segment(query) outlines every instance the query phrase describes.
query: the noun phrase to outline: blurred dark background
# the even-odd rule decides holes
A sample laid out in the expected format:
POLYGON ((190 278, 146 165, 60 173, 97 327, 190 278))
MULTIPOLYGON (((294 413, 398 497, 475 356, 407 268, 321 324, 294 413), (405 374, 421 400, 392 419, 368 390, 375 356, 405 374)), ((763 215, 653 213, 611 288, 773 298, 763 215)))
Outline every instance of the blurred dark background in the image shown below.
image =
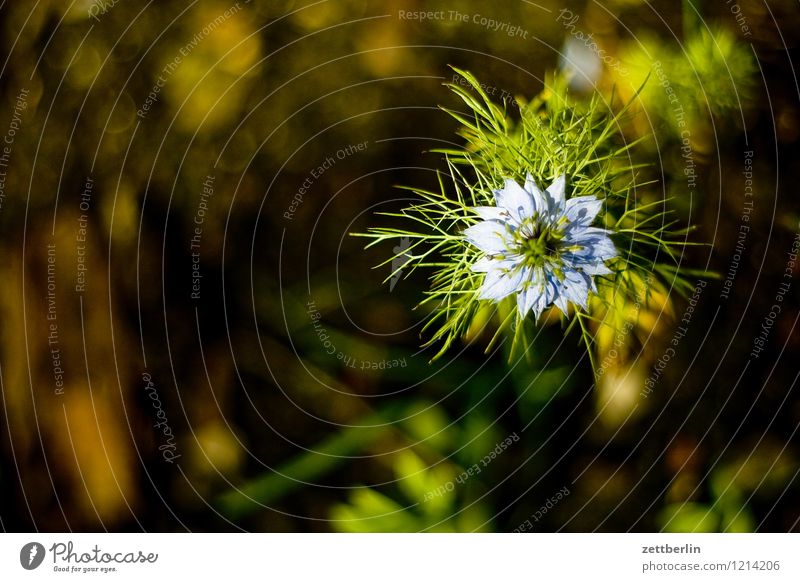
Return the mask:
POLYGON ((514 531, 797 531, 800 517, 798 472, 799 268, 788 255, 800 230, 797 51, 800 23, 797 2, 526 2, 319 1, 71 2, 0 3, 2 59, 0 128, 2 267, 0 526, 5 530, 514 531), (625 134, 643 140, 637 151, 656 190, 674 198, 679 219, 697 225, 686 264, 720 273, 700 293, 687 331, 651 393, 642 390, 686 312, 688 301, 670 293, 639 322, 646 346, 613 364, 597 382, 578 336, 544 324, 527 360, 507 362, 504 345, 485 355, 488 336, 473 335, 432 364, 433 350, 419 348, 427 310, 415 309, 429 283, 422 271, 389 283, 391 247, 363 248, 365 241, 348 235, 388 221, 376 212, 400 209, 410 196, 398 184, 434 188, 444 161, 430 149, 460 146, 457 122, 438 107, 460 107, 443 83, 454 80, 451 65, 473 72, 497 100, 530 99, 545 88, 545 76, 558 67, 578 70, 573 91, 631 98, 650 73, 625 134), (690 147, 695 186, 688 186, 683 146, 690 147), (762 352, 751 355, 766 320, 768 331, 762 352), (667 85, 687 116, 680 126, 667 85))

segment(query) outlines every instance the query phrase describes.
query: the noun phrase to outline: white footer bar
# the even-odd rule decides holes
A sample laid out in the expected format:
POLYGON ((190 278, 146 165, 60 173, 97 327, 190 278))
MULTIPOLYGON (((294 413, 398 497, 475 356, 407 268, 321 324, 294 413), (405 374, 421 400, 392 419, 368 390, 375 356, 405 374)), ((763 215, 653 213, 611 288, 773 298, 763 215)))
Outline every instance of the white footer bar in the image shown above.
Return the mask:
POLYGON ((353 582, 414 581, 559 580, 674 580, 767 581, 800 580, 800 538, 792 534, 406 534, 361 535, 348 534, 3 534, 0 538, 0 580, 166 580, 198 575, 203 580, 308 580, 353 582))

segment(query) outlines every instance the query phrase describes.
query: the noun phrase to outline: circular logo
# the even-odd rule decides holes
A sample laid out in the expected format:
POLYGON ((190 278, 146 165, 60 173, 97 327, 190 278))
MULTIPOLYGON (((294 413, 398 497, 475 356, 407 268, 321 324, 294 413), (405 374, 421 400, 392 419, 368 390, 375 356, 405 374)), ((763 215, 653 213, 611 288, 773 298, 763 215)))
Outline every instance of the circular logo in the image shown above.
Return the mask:
POLYGON ((37 542, 30 542, 23 546, 20 552, 20 562, 23 568, 27 570, 32 570, 41 565, 45 557, 45 549, 43 545, 37 542))

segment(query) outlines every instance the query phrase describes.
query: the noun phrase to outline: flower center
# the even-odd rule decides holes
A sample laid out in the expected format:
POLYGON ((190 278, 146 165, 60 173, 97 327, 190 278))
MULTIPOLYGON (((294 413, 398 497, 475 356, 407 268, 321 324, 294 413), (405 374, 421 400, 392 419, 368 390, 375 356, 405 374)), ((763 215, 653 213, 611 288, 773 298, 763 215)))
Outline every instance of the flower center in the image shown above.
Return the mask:
POLYGON ((564 238, 564 234, 562 230, 551 225, 536 222, 518 230, 515 237, 518 248, 524 259, 526 266, 537 267, 547 263, 557 262, 562 249, 562 242, 564 238))

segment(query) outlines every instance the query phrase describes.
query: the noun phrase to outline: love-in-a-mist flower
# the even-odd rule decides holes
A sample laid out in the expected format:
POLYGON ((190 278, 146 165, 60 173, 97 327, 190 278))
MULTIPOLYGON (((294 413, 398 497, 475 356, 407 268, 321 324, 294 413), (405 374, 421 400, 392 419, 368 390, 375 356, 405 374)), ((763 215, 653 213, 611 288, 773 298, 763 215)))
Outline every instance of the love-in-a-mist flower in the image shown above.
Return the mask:
POLYGON ((465 230, 466 240, 484 253, 471 267, 474 272, 486 274, 478 298, 498 301, 515 293, 520 314, 524 316, 532 310, 537 318, 546 308, 553 304, 566 314, 570 303, 586 308, 590 291, 597 292, 594 277, 613 273, 604 263, 617 255, 607 230, 591 226, 602 206, 602 201, 592 196, 565 197, 566 176, 560 176, 544 192, 539 189, 529 173, 523 186, 508 178, 502 189, 494 191, 497 206, 481 206, 473 209, 483 221, 465 230))

